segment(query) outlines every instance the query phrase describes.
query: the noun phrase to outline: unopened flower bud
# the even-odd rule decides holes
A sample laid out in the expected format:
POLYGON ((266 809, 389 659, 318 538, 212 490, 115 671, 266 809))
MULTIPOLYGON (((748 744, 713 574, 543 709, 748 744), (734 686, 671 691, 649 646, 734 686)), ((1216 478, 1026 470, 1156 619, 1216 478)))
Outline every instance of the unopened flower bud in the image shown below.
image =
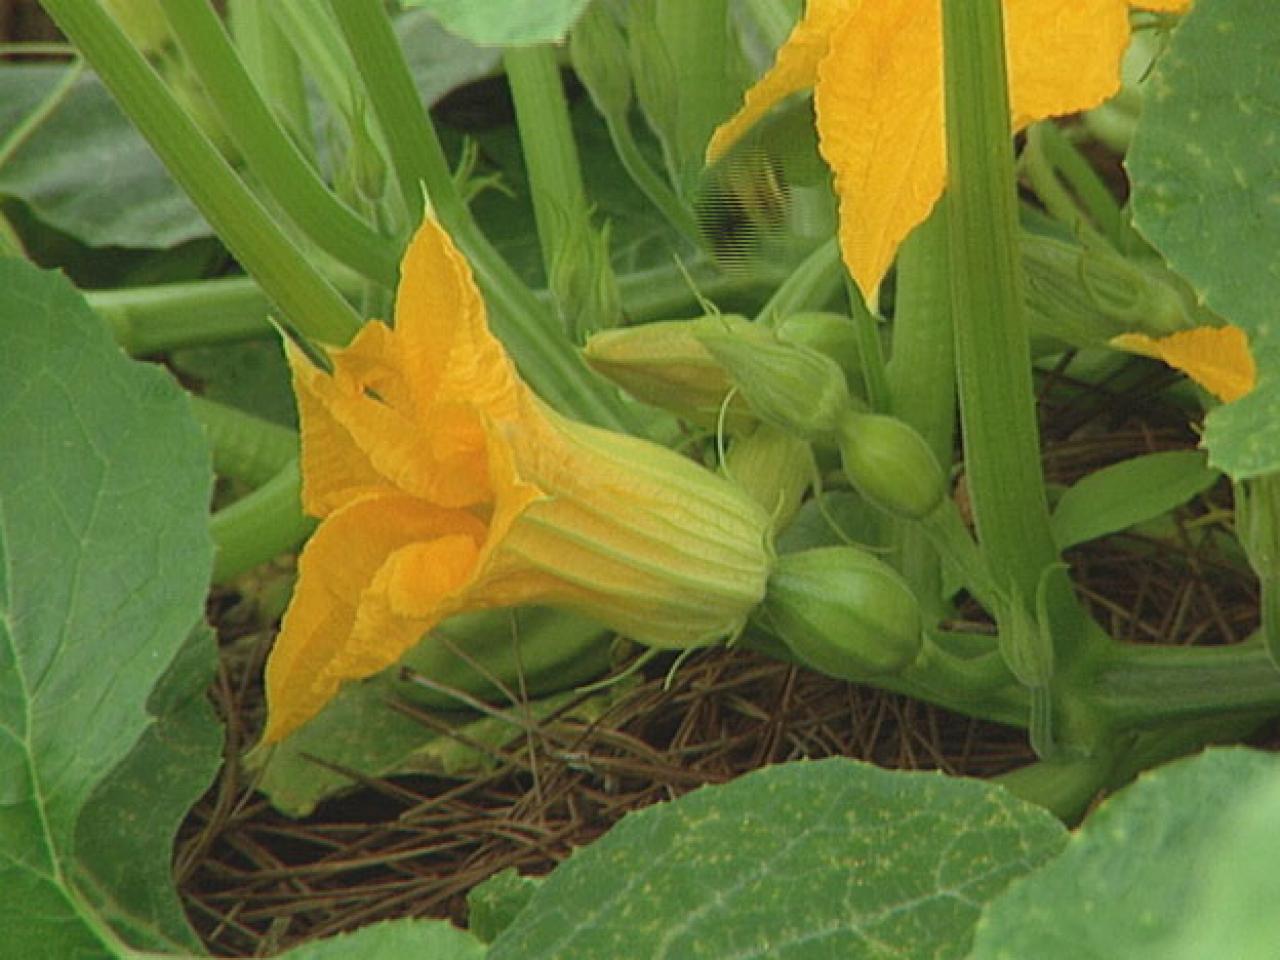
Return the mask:
POLYGON ((914 661, 922 649, 922 621, 917 600, 905 582, 892 568, 864 550, 849 546, 818 548, 779 557, 770 577, 760 620, 806 664, 827 674, 851 681, 862 681, 897 672, 914 661))
POLYGON ((585 214, 575 217, 563 234, 554 253, 550 271, 549 286, 564 326, 576 341, 592 332, 616 326, 622 314, 621 298, 610 260, 608 229, 594 230, 585 214))
MULTIPOLYGON (((667 410, 703 427, 714 428, 723 420, 726 429, 733 431, 748 429, 757 422, 740 395, 726 401, 734 387, 729 373, 694 334, 695 320, 654 322, 602 332, 591 336, 583 350, 584 358, 590 366, 642 401, 667 410)), ((728 323, 747 324, 746 318, 726 315, 720 319, 728 323)))
POLYGON ((864 393, 864 381, 857 337, 853 322, 849 317, 830 312, 802 312, 786 316, 776 327, 778 335, 784 341, 816 350, 834 360, 844 373, 847 385, 854 394, 864 393))
POLYGON ((808 443, 766 423, 762 423, 751 433, 734 440, 726 456, 725 471, 731 479, 748 492, 771 516, 773 531, 784 529, 794 516, 816 472, 812 452, 808 443))
POLYGON ((784 342, 771 330, 756 324, 728 324, 723 318, 709 317, 697 322, 696 333, 699 340, 726 369, 751 408, 761 419, 807 441, 833 440, 842 419, 850 410, 851 401, 843 373, 834 361, 813 349, 784 342))
POLYGON ((845 475, 862 496, 876 507, 905 519, 921 519, 931 513, 942 501, 945 491, 943 474, 936 457, 920 434, 904 421, 887 415, 850 412, 840 422, 838 443, 845 475))

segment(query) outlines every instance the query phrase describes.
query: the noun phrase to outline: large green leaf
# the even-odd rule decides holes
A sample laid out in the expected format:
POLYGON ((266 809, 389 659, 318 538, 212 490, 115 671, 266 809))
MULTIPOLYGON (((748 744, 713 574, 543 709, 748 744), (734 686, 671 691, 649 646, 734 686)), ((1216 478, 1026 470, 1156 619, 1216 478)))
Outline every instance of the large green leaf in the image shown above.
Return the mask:
POLYGON ((407 0, 408 5, 425 8, 451 32, 476 44, 498 46, 530 44, 562 40, 590 0, 407 0))
POLYGON ((1280 203, 1276 202, 1275 144, 1280 142, 1280 73, 1274 68, 1280 44, 1280 22, 1272 0, 1197 0, 1175 33, 1167 51, 1144 88, 1143 110, 1127 163, 1133 183, 1134 224, 1190 283, 1208 306, 1248 333, 1260 376, 1255 390, 1244 398, 1215 410, 1207 417, 1205 439, 1212 463, 1237 480, 1280 468, 1280 339, 1275 306, 1280 297, 1280 203))
POLYGON ((183 918, 169 875, 170 849, 178 820, 211 779, 221 739, 203 694, 212 673, 212 639, 200 624, 212 557, 206 517, 212 479, 206 444, 180 388, 160 369, 126 360, 95 315, 65 279, 15 260, 0 261, 0 532, 0 890, 0 925, 9 955, 32 960, 103 955, 115 937, 142 948, 187 950, 196 943, 183 918))
POLYGON ((1165 451, 1136 457, 1101 469, 1086 476, 1065 491, 1055 508, 1050 522, 1059 550, 1125 529, 1168 512, 1212 486, 1221 474, 1205 466, 1205 454, 1195 451, 1165 451))
POLYGON ((1055 854, 1065 842, 1065 829, 1051 815, 990 784, 936 774, 891 772, 847 759, 781 764, 628 816, 603 838, 580 851, 548 877, 513 924, 491 945, 490 960, 573 957, 577 960, 750 957, 789 958, 962 958, 982 906, 1013 880, 1055 854))
POLYGON ((989 904, 977 928, 970 960, 1113 960, 1273 960, 1280 937, 1280 915, 1275 908, 1280 889, 1274 867, 1280 852, 1280 758, 1239 748, 1213 751, 1151 772, 1108 801, 1080 829, 1058 859, 1016 882, 989 904))

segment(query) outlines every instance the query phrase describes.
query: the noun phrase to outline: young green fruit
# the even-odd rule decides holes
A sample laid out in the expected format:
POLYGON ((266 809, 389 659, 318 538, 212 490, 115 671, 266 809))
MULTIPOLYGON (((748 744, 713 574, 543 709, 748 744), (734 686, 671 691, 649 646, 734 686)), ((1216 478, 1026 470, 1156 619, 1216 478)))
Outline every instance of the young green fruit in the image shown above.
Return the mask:
POLYGON ((761 621, 806 664, 829 675, 851 681, 862 681, 897 672, 915 660, 922 649, 922 621, 918 603, 907 584, 892 568, 865 551, 851 546, 816 548, 778 557, 761 610, 761 621))
POLYGON ((838 430, 838 444, 846 477, 864 498, 877 507, 905 519, 921 519, 934 511, 944 498, 945 486, 942 471, 935 456, 919 433, 902 420, 886 415, 849 412, 842 418, 838 430))

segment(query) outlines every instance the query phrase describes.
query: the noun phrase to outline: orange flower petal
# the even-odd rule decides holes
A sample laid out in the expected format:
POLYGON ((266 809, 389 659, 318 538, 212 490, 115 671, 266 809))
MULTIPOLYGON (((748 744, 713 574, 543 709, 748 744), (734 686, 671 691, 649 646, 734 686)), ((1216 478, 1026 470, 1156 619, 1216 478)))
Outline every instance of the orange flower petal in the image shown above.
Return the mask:
POLYGON ((1192 0, 1132 0, 1131 5, 1135 8, 1158 12, 1183 12, 1191 6, 1192 0))
POLYGON ((1142 334, 1125 334, 1111 339, 1111 345, 1132 352, 1158 359, 1185 373, 1224 403, 1229 403, 1249 393, 1256 384, 1256 365, 1248 345, 1247 335, 1240 328, 1228 325, 1223 327, 1200 327, 1159 338, 1152 338, 1142 334))
MULTIPOLYGON (((398 493, 360 499, 331 514, 312 536, 300 556, 298 585, 267 665, 266 679, 269 720, 264 742, 279 741, 319 711, 336 693, 343 680, 368 675, 395 661, 406 648, 404 633, 387 639, 377 650, 364 650, 355 658, 346 650, 362 609, 383 599, 371 590, 389 556, 410 545, 460 535, 482 540, 485 525, 465 511, 443 510, 398 493)), ((414 625, 408 646, 426 629, 414 625)))
POLYGON ((878 0, 864 5, 835 31, 830 54, 819 67, 815 98, 821 152, 833 170, 840 199, 840 241, 845 262, 864 295, 869 298, 886 273, 903 238, 926 217, 941 194, 945 179, 945 146, 942 107, 941 21, 938 0, 878 0))
POLYGON ((382 483, 445 507, 465 507, 489 497, 484 433, 479 414, 468 401, 454 402, 423 410, 414 394, 416 390, 401 359, 400 335, 378 322, 366 323, 349 348, 331 351, 334 374, 325 374, 300 356, 294 364, 295 384, 310 410, 324 410, 315 436, 309 439, 309 428, 304 426, 303 439, 304 504, 324 509, 321 516, 341 501, 352 480, 368 476, 364 466, 352 477, 337 460, 363 461, 382 478, 382 483), (346 433, 346 439, 336 440, 339 431, 346 433))
POLYGON ((1092 108, 1117 92, 1120 82, 1120 62, 1130 38, 1127 3, 1123 0, 1019 0, 1005 3, 1006 48, 1008 52, 1012 122, 1015 132, 1034 121, 1092 108))
POLYGON ((390 485, 385 477, 376 470, 365 451, 356 443, 347 429, 332 416, 319 395, 329 377, 287 340, 285 353, 293 374, 293 384, 299 412, 301 450, 302 506, 308 515, 322 518, 344 504, 368 494, 388 490, 390 485))
POLYGON ((713 163, 721 157, 756 123, 775 105, 787 96, 813 86, 816 79, 819 61, 828 53, 830 38, 837 26, 857 10, 864 0, 809 0, 805 13, 778 51, 773 66, 746 92, 743 105, 735 115, 715 130, 707 148, 707 163, 713 163))
MULTIPOLYGON (((428 410, 456 396, 490 416, 505 418, 515 415, 517 375, 503 348, 487 327, 484 303, 467 262, 438 222, 428 217, 412 238, 402 263, 402 278, 396 300, 395 329, 398 352, 407 377, 414 384, 422 409, 428 410)), ((482 442, 478 433, 473 441, 482 442)))

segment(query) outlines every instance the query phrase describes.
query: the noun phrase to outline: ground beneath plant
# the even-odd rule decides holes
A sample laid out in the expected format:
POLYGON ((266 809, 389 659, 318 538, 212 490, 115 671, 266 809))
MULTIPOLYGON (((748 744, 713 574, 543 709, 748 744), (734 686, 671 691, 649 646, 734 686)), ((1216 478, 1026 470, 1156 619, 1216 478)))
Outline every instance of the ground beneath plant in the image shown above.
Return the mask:
MULTIPOLYGON (((872 688, 852 685, 740 650, 719 648, 698 652, 672 670, 670 661, 659 661, 595 723, 569 719, 567 710, 536 723, 493 752, 493 770, 468 779, 417 777, 353 781, 354 790, 299 821, 281 816, 252 788, 235 759, 254 738, 263 713, 258 676, 269 637, 267 629, 246 659, 244 639, 256 626, 234 622, 235 595, 222 595, 210 605, 227 653, 211 695, 228 725, 228 762, 181 832, 176 862, 181 892, 190 917, 214 954, 260 955, 392 916, 444 917, 465 925, 467 891, 493 874, 511 866, 526 874, 546 874, 571 852, 597 838, 626 813, 770 764, 803 758, 852 757, 895 768, 942 770, 950 774, 989 777, 1033 760, 1024 733, 872 688)), ((1258 604, 1254 579, 1230 539, 1230 489, 1225 483, 1181 509, 1167 536, 1117 535, 1068 553, 1081 597, 1113 636, 1135 643, 1214 644, 1238 642, 1256 627, 1258 604)), ((1051 483, 1067 484, 1099 467, 1146 452, 1195 447, 1194 422, 1174 407, 1144 400, 1167 381, 1153 365, 1150 379, 1130 382, 1120 393, 1097 387, 1057 405, 1069 368, 1041 381, 1045 469, 1051 483)), ((441 720, 417 712, 427 734, 450 730, 441 720)))

